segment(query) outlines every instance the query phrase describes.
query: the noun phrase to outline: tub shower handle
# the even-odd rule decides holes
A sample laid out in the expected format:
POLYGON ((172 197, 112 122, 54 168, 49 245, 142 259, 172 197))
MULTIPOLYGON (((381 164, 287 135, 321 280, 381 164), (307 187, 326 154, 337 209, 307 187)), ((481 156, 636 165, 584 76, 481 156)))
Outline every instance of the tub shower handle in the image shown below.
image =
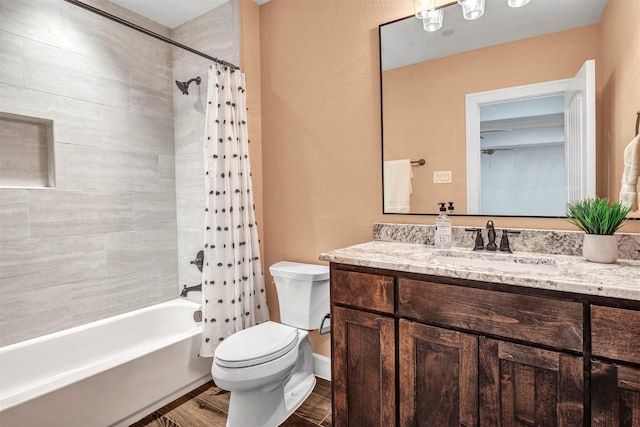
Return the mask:
POLYGON ((195 259, 191 261, 190 260, 190 264, 196 265, 196 266, 200 272, 202 272, 204 260, 204 251, 200 250, 197 254, 195 259))

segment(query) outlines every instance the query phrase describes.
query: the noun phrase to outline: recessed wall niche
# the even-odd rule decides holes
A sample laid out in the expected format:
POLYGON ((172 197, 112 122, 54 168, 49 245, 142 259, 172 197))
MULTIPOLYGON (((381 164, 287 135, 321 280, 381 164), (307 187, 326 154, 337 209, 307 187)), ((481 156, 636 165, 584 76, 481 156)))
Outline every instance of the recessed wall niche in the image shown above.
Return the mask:
POLYGON ((54 188, 54 176, 53 121, 45 119, 0 112, 0 187, 19 188, 54 188))

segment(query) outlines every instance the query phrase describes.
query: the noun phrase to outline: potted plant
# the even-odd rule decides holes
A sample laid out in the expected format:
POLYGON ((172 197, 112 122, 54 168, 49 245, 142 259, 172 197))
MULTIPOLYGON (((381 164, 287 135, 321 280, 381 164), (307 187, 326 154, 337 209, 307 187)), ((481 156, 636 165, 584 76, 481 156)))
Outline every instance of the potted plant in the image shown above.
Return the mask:
POLYGON ((631 209, 618 203, 610 204, 607 198, 588 198, 569 203, 567 209, 567 219, 586 233, 583 242, 583 256, 587 261, 605 263, 612 263, 616 261, 618 252, 617 237, 613 234, 624 225, 627 215, 631 209))

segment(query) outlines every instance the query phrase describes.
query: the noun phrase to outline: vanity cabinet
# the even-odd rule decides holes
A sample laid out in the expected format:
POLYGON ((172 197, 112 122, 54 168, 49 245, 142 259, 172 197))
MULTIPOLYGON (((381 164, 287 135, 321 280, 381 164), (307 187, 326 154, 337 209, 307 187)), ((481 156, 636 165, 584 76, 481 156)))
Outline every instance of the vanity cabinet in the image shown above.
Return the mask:
POLYGON ((333 327, 332 354, 335 426, 525 426, 611 426, 640 427, 640 302, 433 276, 332 263, 331 267, 333 327))
POLYGON ((607 362, 593 360, 591 369, 592 387, 592 426, 603 427, 640 427, 640 368, 629 367, 607 362))
POLYGON ((400 319, 400 426, 485 426, 516 425, 581 426, 583 422, 583 357, 562 351, 582 352, 583 308, 580 303, 438 283, 433 281, 398 278, 398 310, 400 316, 443 327, 434 327, 400 319), (551 346, 561 351, 550 351, 535 345, 551 346), (531 345, 509 342, 503 338, 527 342, 531 345))
POLYGON ((640 316, 640 311, 593 305, 591 309, 592 341, 592 352, 594 359, 591 366, 592 391, 591 395, 592 409, 592 425, 600 427, 640 427, 640 367, 631 365, 640 365, 640 316))
POLYGON ((512 285, 481 281, 335 263, 331 264, 333 416, 334 426, 380 427, 399 426, 488 426, 567 426, 640 427, 640 301, 512 285))
POLYGON ((333 415, 333 426, 394 426, 396 421, 396 339, 394 309, 394 278, 385 276, 336 270, 331 272, 332 324, 332 377, 334 414, 333 415))
POLYGON ((583 426, 583 361, 582 357, 467 334, 400 319, 399 377, 400 413, 400 426, 503 426, 529 425, 552 426, 583 426))
POLYGON ((470 427, 478 425, 478 336, 422 324, 402 319, 399 323, 399 417, 401 426, 463 426, 470 427))
POLYGON ((583 405, 584 389, 582 357, 498 340, 481 338, 479 342, 479 364, 480 426, 583 426, 583 405))
POLYGON ((529 342, 559 349, 583 352, 583 307, 581 303, 519 294, 440 283, 433 280, 414 280, 400 277, 398 281, 398 310, 401 317, 410 318, 422 322, 470 331, 480 334, 529 342))

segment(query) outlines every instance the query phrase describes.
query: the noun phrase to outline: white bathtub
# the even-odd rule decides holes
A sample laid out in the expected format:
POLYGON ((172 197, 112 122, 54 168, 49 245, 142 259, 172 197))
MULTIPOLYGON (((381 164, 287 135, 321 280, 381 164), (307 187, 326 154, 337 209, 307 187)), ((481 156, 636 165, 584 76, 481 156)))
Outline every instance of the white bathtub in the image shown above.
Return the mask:
POLYGON ((160 304, 0 348, 0 426, 5 427, 35 427, 46 426, 83 427, 127 426, 187 392, 210 380, 211 358, 197 358, 200 345, 201 325, 193 320, 193 314, 200 305, 184 300, 175 300, 160 304))

